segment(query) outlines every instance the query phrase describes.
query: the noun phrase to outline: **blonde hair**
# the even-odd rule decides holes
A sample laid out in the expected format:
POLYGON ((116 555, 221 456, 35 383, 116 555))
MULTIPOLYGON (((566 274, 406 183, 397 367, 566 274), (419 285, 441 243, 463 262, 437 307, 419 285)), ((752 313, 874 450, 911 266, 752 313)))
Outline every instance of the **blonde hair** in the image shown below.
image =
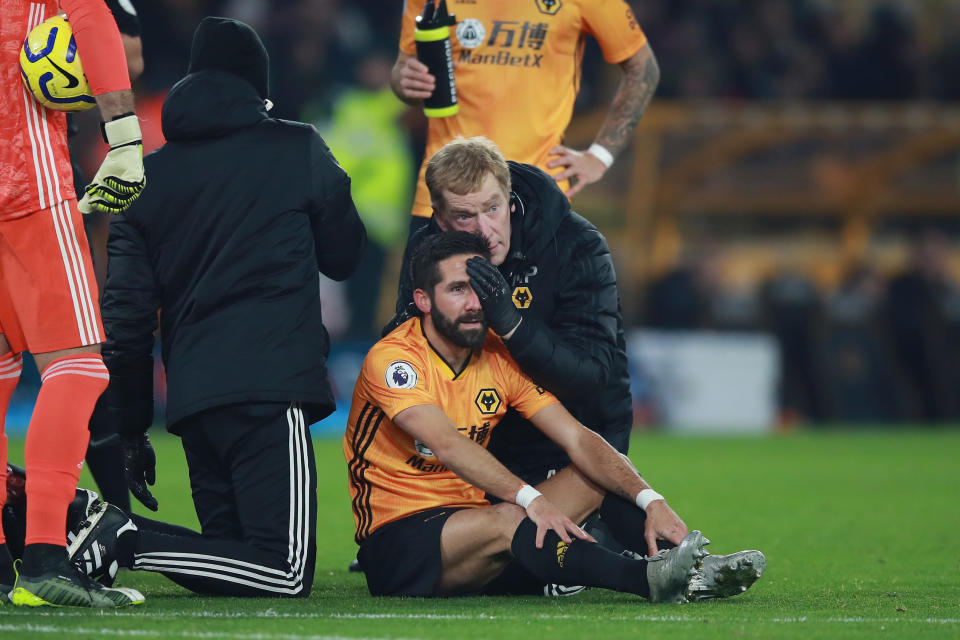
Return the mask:
POLYGON ((459 196, 474 192, 480 188, 488 173, 492 174, 507 195, 510 191, 511 185, 509 168, 505 159, 493 141, 483 136, 467 138, 458 136, 440 149, 428 162, 425 174, 425 179, 434 207, 439 208, 445 204, 442 193, 447 190, 459 196))

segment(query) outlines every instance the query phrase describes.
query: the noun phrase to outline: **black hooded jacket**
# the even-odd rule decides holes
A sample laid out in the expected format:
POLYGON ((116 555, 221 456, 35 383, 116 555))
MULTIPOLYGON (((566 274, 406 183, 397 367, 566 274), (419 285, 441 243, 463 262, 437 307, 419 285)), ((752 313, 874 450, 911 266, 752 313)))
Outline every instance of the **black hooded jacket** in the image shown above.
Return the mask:
MULTIPOLYGON (((605 238, 593 224, 571 210, 569 202, 550 175, 531 165, 509 162, 512 190, 512 205, 510 254, 499 269, 514 290, 514 297, 528 295, 526 308, 520 308, 523 320, 505 346, 524 372, 540 385, 555 394, 579 421, 602 435, 620 451, 626 453, 632 421, 632 406, 619 295, 613 263, 605 238)), ((512 409, 493 432, 489 449, 517 475, 536 477, 540 471, 566 464, 566 455, 531 424, 512 409)), ((385 328, 385 334, 416 312, 409 266, 413 250, 427 235, 441 232, 434 219, 412 236, 405 251, 395 318, 385 328)))
POLYGON ((330 341, 322 324, 318 271, 340 281, 355 271, 365 240, 365 231, 350 195, 350 180, 312 126, 270 118, 254 87, 236 74, 205 69, 188 75, 172 89, 163 106, 162 122, 167 144, 144 158, 147 185, 141 196, 126 212, 112 219, 108 245, 109 265, 102 306, 107 341, 102 352, 112 377, 105 401, 115 429, 128 433, 144 432, 152 419, 152 345, 160 309, 160 336, 168 386, 167 425, 175 433, 177 420, 211 407, 240 402, 302 401, 314 421, 329 414, 335 405, 324 368, 330 341))

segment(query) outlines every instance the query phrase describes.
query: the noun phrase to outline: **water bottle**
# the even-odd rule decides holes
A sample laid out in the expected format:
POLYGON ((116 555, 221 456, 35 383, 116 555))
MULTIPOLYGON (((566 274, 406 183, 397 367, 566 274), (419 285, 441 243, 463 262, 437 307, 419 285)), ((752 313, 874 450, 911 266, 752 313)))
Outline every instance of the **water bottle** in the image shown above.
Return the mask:
POLYGON ((446 0, 441 0, 435 8, 433 0, 426 0, 422 14, 416 17, 416 24, 414 33, 417 59, 426 65, 437 82, 432 95, 424 100, 423 107, 426 116, 436 118, 454 116, 459 110, 455 82, 453 61, 450 37, 450 27, 455 24, 455 16, 447 14, 446 0))

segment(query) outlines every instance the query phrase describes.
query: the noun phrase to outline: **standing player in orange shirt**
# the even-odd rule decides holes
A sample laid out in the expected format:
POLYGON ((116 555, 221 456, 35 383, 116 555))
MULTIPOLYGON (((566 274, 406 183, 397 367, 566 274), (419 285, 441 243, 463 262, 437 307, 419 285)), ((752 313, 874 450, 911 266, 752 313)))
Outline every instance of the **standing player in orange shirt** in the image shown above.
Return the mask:
MULTIPOLYGON (((458 115, 430 119, 425 153, 412 214, 424 220, 432 215, 431 201, 423 179, 426 163, 438 149, 457 136, 484 136, 493 140, 508 159, 541 167, 553 175, 569 198, 601 178, 628 141, 653 95, 659 80, 659 69, 653 53, 628 4, 620 0, 447 0, 449 10, 458 20, 451 40, 459 105, 458 115), (600 44, 606 62, 620 66, 623 76, 604 123, 588 151, 577 151, 561 144, 579 88, 585 36, 592 35, 600 44)), ((412 105, 433 94, 435 79, 415 56, 414 33, 415 19, 423 10, 425 0, 407 0, 402 21, 399 54, 392 73, 392 87, 397 96, 412 105)))
POLYGON ((449 231, 425 239, 412 259, 414 298, 422 317, 408 320, 375 345, 366 356, 355 389, 344 444, 361 566, 372 595, 411 596, 442 596, 482 592, 513 560, 544 583, 593 586, 633 593, 657 602, 686 602, 693 580, 702 579, 705 541, 699 531, 688 532, 686 525, 620 454, 601 437, 581 424, 552 396, 522 373, 498 337, 488 332, 484 314, 467 269, 468 262, 490 259, 490 251, 482 235, 449 231), (486 452, 487 438, 510 408, 517 410, 568 453, 582 481, 560 473, 532 488, 486 452), (625 556, 606 550, 574 523, 595 507, 570 489, 570 482, 586 482, 599 491, 611 491, 636 504, 638 524, 648 541, 651 557, 625 556), (657 552, 656 539, 664 539, 679 546, 657 552), (492 507, 484 496, 485 492, 505 501, 492 507))
MULTIPOLYGON (((21 370, 21 351, 31 351, 43 381, 27 433, 25 454, 27 506, 26 545, 19 575, 15 576, 6 544, 0 544, 0 599, 10 598, 15 604, 112 607, 143 602, 142 595, 130 589, 107 589, 79 574, 67 561, 65 527, 67 506, 72 502, 89 437, 87 424, 97 399, 107 385, 109 375, 100 355, 103 332, 89 251, 80 215, 94 210, 118 214, 138 196, 144 184, 140 134, 122 44, 114 21, 102 0, 4 0, 0 8, 0 89, 7 112, 0 124, 0 383, 0 420, 5 414, 21 370), (74 196, 64 114, 48 110, 35 101, 21 82, 18 60, 22 43, 31 29, 61 10, 67 13, 88 80, 104 121, 104 136, 111 148, 80 202, 74 196)), ((5 500, 6 442, 0 422, 0 507, 5 500)))

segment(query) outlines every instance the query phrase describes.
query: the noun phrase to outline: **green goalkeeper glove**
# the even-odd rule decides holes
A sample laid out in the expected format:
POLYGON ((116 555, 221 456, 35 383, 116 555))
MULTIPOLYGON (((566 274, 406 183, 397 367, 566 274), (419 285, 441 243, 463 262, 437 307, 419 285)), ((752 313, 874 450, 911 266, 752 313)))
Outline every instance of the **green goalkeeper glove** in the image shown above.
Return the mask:
POLYGON ((95 176, 87 187, 78 207, 82 213, 88 214, 94 211, 115 214, 122 213, 141 193, 145 185, 145 179, 143 165, 142 136, 137 116, 133 113, 128 113, 102 124, 103 139, 111 146, 95 176))

